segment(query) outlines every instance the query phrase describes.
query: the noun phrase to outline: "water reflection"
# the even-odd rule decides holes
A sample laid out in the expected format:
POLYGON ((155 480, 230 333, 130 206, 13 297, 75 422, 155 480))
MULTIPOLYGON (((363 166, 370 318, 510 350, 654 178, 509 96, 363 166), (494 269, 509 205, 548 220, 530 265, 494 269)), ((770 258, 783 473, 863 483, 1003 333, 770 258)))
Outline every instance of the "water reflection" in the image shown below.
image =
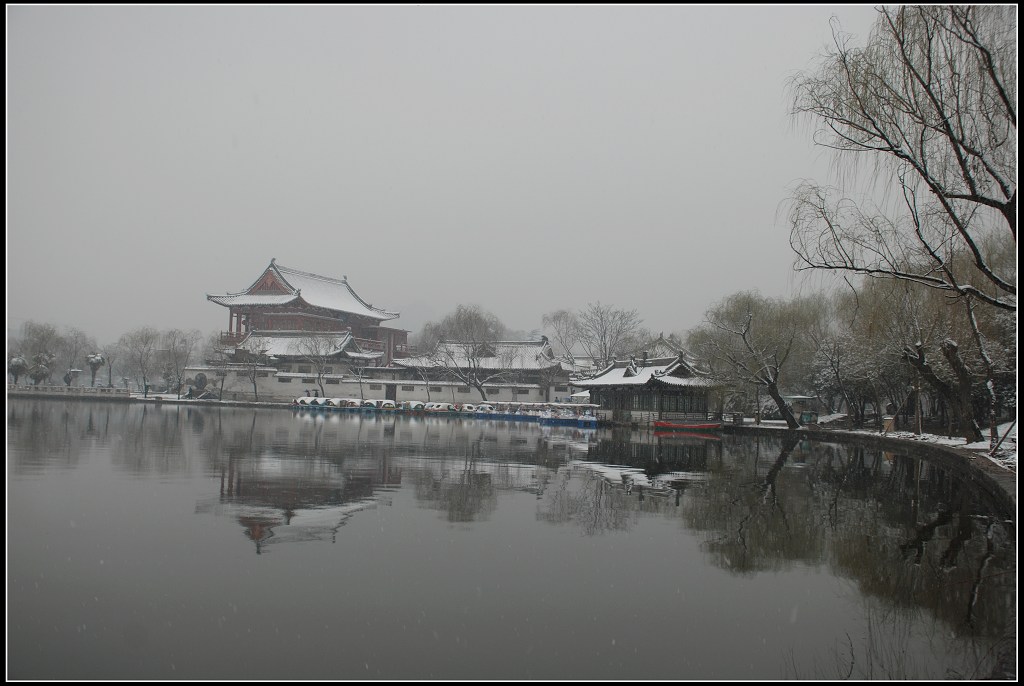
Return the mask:
MULTIPOLYGON (((13 677, 58 677, 63 664, 45 651, 78 655, 64 663, 79 676, 118 676, 125 632, 77 654, 74 639, 53 640, 53 627, 81 621, 95 567, 91 551, 103 550, 103 574, 96 583, 123 593, 153 577, 155 596, 197 615, 177 616, 171 626, 206 625, 204 607, 234 593, 223 585, 208 599, 197 585, 176 587, 196 549, 211 563, 210 575, 239 585, 237 604, 264 583, 278 588, 278 606, 295 606, 288 620, 300 625, 323 604, 325 587, 350 599, 341 612, 349 617, 363 597, 387 598, 386 614, 339 634, 356 656, 371 654, 394 636, 372 626, 416 626, 429 614, 437 632, 474 637, 483 667, 463 673, 451 665, 474 662, 431 641, 407 644, 408 662, 396 654, 380 677, 665 678, 976 678, 997 672, 1001 647, 1014 642, 1016 583, 1014 523, 983 490, 930 462, 861 447, 761 437, 660 435, 634 431, 593 431, 500 421, 87 402, 33 400, 8 402, 8 420, 11 619, 22 629, 10 647, 13 677), (607 645, 610 633, 636 648, 608 663, 594 645, 607 645), (502 672, 487 671, 498 653, 530 649, 532 663, 505 662, 502 672), (494 583, 493 594, 478 591, 480 608, 469 613, 465 594, 483 580, 494 583), (495 625, 493 617, 519 613, 530 627, 495 625), (40 579, 67 575, 69 581, 40 594, 40 579), (359 581, 338 587, 340 563, 359 581), (717 619, 733 615, 742 620, 726 626, 717 619), (646 622, 627 621, 639 609, 646 622)), ((305 661, 289 664, 292 677, 352 678, 369 658, 340 663, 314 657, 331 649, 315 641, 305 661)), ((226 655, 245 656, 248 642, 197 630, 196 640, 226 655)), ((162 623, 142 629, 165 640, 185 640, 162 623)), ((162 676, 156 655, 132 675, 162 676)), ((236 668, 229 676, 267 677, 267 672, 236 668)))

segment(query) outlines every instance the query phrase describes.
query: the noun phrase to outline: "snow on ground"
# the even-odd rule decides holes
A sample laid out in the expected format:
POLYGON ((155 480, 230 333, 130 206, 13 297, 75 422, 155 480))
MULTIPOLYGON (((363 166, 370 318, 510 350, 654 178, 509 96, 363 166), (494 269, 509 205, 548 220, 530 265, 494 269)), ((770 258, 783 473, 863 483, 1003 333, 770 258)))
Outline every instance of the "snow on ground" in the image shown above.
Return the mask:
MULTIPOLYGON (((994 454, 990 454, 990 445, 988 440, 967 444, 963 438, 932 434, 924 434, 918 435, 912 432, 904 431, 890 431, 884 434, 888 438, 925 442, 971 450, 982 454, 995 464, 1016 474, 1017 456, 1017 429, 1016 422, 1003 423, 998 428, 998 436, 1002 441, 994 454)), ((823 425, 846 416, 840 414, 819 417, 819 424, 823 425)), ((876 430, 864 429, 851 429, 845 431, 852 433, 860 433, 878 435, 882 433, 876 430)), ((784 421, 770 421, 761 424, 779 425, 786 426, 784 421)))

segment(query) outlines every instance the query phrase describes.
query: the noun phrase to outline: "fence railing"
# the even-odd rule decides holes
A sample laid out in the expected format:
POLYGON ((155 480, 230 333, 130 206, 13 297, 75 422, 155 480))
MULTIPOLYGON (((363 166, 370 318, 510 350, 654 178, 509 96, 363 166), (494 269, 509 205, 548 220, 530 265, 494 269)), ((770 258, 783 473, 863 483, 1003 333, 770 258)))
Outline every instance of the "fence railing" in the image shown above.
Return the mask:
POLYGON ((50 385, 18 385, 9 383, 7 387, 8 393, 48 395, 77 396, 98 396, 128 399, 130 395, 130 390, 121 388, 68 386, 50 385))

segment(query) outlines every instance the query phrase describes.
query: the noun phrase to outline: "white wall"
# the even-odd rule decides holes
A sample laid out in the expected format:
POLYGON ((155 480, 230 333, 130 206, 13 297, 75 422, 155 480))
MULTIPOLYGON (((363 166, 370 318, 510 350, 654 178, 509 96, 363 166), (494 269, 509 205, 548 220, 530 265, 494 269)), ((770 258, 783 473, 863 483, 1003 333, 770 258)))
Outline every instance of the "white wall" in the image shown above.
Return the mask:
MULTIPOLYGON (((330 397, 381 399, 387 397, 387 386, 394 386, 396 401, 411 400, 476 404, 482 402, 481 394, 474 388, 452 382, 394 381, 379 379, 363 380, 361 390, 359 381, 348 375, 325 375, 323 395, 330 397)), ((288 402, 309 392, 320 391, 315 375, 306 375, 293 372, 279 372, 273 368, 267 368, 257 380, 259 400, 270 402, 288 402)), ((197 366, 186 369, 186 386, 193 385, 196 374, 202 372, 208 377, 208 386, 219 392, 223 385, 223 400, 251 400, 255 398, 251 381, 246 370, 240 370, 197 366)), ((546 400, 544 387, 534 384, 487 384, 487 401, 492 402, 505 401, 542 402, 546 400), (514 393, 516 389, 526 392, 514 393)), ((571 391, 555 391, 553 386, 550 392, 551 401, 568 396, 571 391)))

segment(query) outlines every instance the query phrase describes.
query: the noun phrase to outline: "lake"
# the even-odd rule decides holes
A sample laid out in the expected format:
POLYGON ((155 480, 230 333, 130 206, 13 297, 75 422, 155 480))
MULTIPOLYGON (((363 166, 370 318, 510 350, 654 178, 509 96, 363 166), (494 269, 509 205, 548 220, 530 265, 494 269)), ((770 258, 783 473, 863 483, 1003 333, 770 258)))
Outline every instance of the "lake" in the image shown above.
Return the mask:
POLYGON ((969 483, 927 461, 852 445, 733 435, 682 437, 445 417, 412 417, 263 409, 8 398, 8 678, 15 679, 969 679, 990 676, 1001 650, 1016 643, 1016 535, 1012 518, 969 483))

